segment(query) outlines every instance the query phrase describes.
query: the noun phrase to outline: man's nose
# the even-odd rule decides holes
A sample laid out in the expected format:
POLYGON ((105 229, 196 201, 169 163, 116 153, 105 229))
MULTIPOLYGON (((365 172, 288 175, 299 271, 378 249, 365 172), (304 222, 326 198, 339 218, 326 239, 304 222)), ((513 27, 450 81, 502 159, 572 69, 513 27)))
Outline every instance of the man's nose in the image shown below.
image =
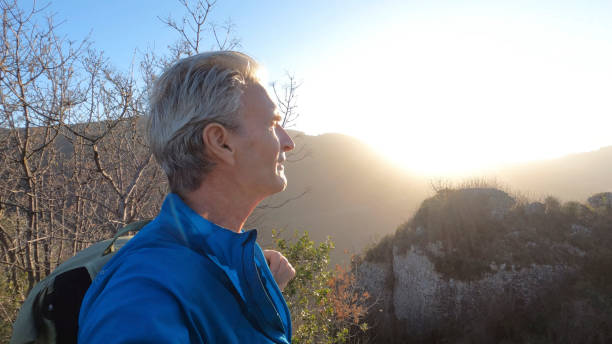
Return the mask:
POLYGON ((285 152, 291 151, 295 148, 295 144, 287 132, 283 127, 279 126, 278 128, 279 132, 278 135, 282 151, 285 152))

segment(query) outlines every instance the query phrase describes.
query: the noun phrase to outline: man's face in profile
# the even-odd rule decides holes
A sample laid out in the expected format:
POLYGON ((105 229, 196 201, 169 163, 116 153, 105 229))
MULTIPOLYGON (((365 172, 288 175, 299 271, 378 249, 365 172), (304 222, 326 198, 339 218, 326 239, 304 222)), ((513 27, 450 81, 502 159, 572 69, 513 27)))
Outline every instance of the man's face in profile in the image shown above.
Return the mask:
POLYGON ((242 96, 241 119, 240 127, 236 132, 237 149, 236 154, 236 167, 240 176, 240 182, 251 192, 255 193, 262 198, 284 190, 287 184, 283 163, 286 159, 285 152, 294 149, 294 143, 281 125, 282 117, 278 114, 276 106, 269 96, 266 90, 258 83, 251 83, 246 87, 242 96))

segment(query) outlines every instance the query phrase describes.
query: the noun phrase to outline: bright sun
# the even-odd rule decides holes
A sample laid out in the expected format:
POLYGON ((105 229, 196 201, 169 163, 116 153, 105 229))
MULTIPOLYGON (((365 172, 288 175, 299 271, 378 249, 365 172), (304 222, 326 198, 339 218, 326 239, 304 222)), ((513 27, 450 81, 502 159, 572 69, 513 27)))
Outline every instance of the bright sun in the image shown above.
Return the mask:
POLYGON ((480 20, 447 21, 444 26, 415 22, 388 27, 386 32, 363 38, 365 46, 393 48, 382 50, 351 46, 310 75, 303 92, 306 132, 335 131, 357 136, 397 163, 413 170, 430 174, 454 174, 469 173, 503 163, 549 158, 573 152, 591 150, 612 144, 608 131, 612 124, 612 105, 609 101, 612 90, 612 46, 563 33, 546 31, 525 24, 518 29, 480 20))

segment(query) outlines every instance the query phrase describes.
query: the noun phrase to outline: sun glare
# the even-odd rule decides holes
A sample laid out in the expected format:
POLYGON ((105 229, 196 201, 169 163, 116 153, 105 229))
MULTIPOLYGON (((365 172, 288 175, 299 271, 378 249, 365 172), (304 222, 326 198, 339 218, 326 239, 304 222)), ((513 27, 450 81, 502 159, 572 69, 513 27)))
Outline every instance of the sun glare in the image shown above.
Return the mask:
MULTIPOLYGON (((574 35, 527 21, 517 28, 481 18, 461 18, 434 25, 424 22, 396 23, 362 40, 372 46, 392 47, 383 51, 348 45, 339 55, 309 77, 312 88, 304 87, 304 112, 325 116, 326 131, 337 131, 358 137, 373 146, 390 159, 407 168, 427 174, 465 174, 512 162, 550 158, 574 152, 592 150, 612 144, 608 131, 612 126, 609 96, 612 92, 612 69, 607 61, 612 60, 612 46, 609 41, 601 42, 574 35)), ((313 128, 321 123, 312 122, 313 128)))

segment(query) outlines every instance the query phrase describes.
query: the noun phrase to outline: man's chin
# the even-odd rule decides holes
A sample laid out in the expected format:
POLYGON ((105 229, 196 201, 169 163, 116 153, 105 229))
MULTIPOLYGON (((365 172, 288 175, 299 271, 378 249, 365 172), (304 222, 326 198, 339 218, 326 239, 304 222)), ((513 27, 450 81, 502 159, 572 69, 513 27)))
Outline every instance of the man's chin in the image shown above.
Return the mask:
POLYGON ((281 175, 277 174, 275 179, 273 183, 269 184, 267 190, 267 195, 266 197, 276 194, 285 190, 287 186, 287 180, 284 175, 281 175))
POLYGON ((279 181, 279 190, 275 192, 281 192, 285 190, 287 186, 287 180, 283 173, 277 177, 279 181))
POLYGON ((280 178, 281 180, 280 185, 281 183, 281 188, 278 192, 284 191, 286 189, 287 185, 287 181, 285 177, 284 176, 280 178))

